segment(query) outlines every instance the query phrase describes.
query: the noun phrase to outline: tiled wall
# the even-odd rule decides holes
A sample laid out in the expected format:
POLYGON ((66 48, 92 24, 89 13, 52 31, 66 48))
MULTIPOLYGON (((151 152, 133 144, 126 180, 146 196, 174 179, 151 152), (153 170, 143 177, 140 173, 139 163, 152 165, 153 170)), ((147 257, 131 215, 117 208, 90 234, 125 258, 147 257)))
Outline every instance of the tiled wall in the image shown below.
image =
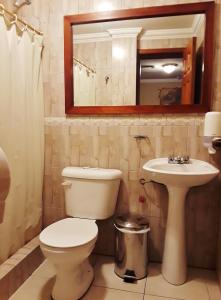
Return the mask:
MULTIPOLYGON (((95 11, 100 1, 66 1, 40 1, 39 7, 34 1, 35 10, 34 15, 41 13, 41 28, 45 34, 44 71, 45 80, 44 85, 45 89, 46 113, 46 158, 44 200, 44 215, 45 225, 65 216, 63 192, 60 185, 62 179, 60 174, 63 167, 69 165, 84 165, 119 168, 124 172, 124 181, 120 194, 118 211, 141 209, 138 199, 140 194, 146 197, 145 213, 150 220, 151 228, 150 259, 155 260, 161 260, 165 227, 165 220, 167 205, 167 194, 164 187, 157 185, 147 185, 145 194, 137 179, 142 176, 141 167, 143 162, 153 157, 166 156, 171 153, 173 148, 176 152, 188 152, 192 157, 210 160, 201 142, 202 128, 202 118, 196 115, 191 117, 183 116, 126 117, 122 118, 113 117, 91 118, 80 117, 76 118, 59 118, 64 116, 63 62, 63 15, 95 11), (150 141, 144 141, 138 144, 133 137, 136 133, 148 135, 150 141)), ((187 227, 189 264, 198 266, 214 267, 215 263, 218 223, 218 209, 219 201, 216 189, 217 181, 204 187, 193 189, 188 196, 187 207, 187 227)), ((97 251, 109 254, 113 254, 113 231, 111 222, 103 221, 100 227, 100 240, 97 247, 97 251), (108 230, 110 238, 106 241, 105 237, 108 230)), ((139 6, 153 5, 153 1, 112 1, 114 8, 125 8, 139 6)), ((221 107, 220 93, 218 86, 220 79, 220 70, 217 68, 214 87, 214 102, 217 109, 221 107)), ((176 3, 179 1, 156 1, 155 5, 176 3)), ((217 58, 221 51, 217 50, 217 58)), ((217 48, 220 42, 218 39, 217 48)), ((220 34, 219 30, 215 31, 220 34)))
MULTIPOLYGON (((87 105, 105 105, 105 106, 112 105, 135 105, 136 101, 136 88, 137 48, 137 37, 138 33, 135 33, 128 38, 128 32, 122 29, 120 33, 116 33, 110 29, 111 33, 106 41, 102 41, 84 42, 86 41, 76 43, 74 47, 74 57, 83 62, 96 71, 95 78, 96 78, 95 89, 95 101, 91 96, 91 102, 89 99, 89 104, 87 99, 87 105), (120 48, 126 56, 119 60, 119 59, 113 51, 120 48), (105 80, 108 76, 108 81, 105 80)), ((78 85, 77 98, 75 94, 75 104, 79 97, 82 99, 81 103, 78 102, 78 106, 84 105, 85 100, 83 98, 85 93, 84 90, 87 83, 85 82, 78 85), (81 98, 79 94, 80 89, 83 90, 81 98)))
MULTIPOLYGON (((145 214, 149 218, 151 226, 150 260, 161 260, 162 254, 165 226, 165 221, 167 210, 167 193, 164 187, 156 184, 146 185, 146 193, 138 182, 139 178, 145 175, 141 171, 141 167, 144 161, 156 157, 168 155, 172 152, 179 153, 187 152, 194 158, 209 160, 208 154, 202 145, 202 117, 195 115, 191 117, 185 116, 160 115, 141 117, 86 117, 64 118, 63 58, 63 27, 62 18, 63 14, 74 14, 95 11, 100 1, 79 1, 50 1, 44 8, 44 18, 41 27, 46 34, 44 59, 45 73, 46 127, 46 158, 44 200, 44 215, 45 225, 65 216, 63 191, 60 185, 62 180, 61 171, 64 166, 72 165, 81 166, 86 165, 104 167, 119 168, 123 171, 124 177, 119 199, 118 211, 138 211, 143 209, 145 214), (132 137, 137 134, 143 134, 148 136, 149 140, 138 142, 132 137), (146 203, 142 208, 138 201, 140 195, 145 195, 146 203)), ((189 264, 211 268, 215 267, 218 229, 219 183, 216 181, 204 187, 192 189, 187 199, 187 227, 189 264)), ((100 225, 100 236, 96 251, 108 254, 113 254, 113 242, 114 238, 112 223, 107 221, 102 221, 100 225)), ((182 1, 112 1, 114 8, 128 8, 128 7, 177 3, 182 1)), ((218 110, 221 106, 220 92, 217 87, 220 82, 220 70, 217 68, 214 86, 214 105, 218 110)))
MULTIPOLYGON (((77 100, 78 106, 83 104, 79 100, 83 100, 83 103, 89 103, 88 105, 112 105, 112 99, 111 95, 112 89, 112 80, 110 76, 111 72, 111 53, 112 41, 97 41, 95 42, 79 43, 74 45, 74 57, 83 62, 88 66, 94 70, 96 74, 89 73, 89 81, 94 76, 95 80, 95 84, 93 86, 91 83, 91 91, 84 91, 85 87, 85 82, 78 83, 78 89, 74 89, 76 94, 76 90, 78 90, 77 96, 75 95, 75 104, 77 100), (86 94, 90 93, 94 95, 94 97, 83 99, 85 92, 86 94), (110 78, 106 84, 105 77, 109 76, 110 78), (80 88, 83 92, 80 96, 80 88)), ((75 73, 78 72, 81 76, 82 71, 78 71, 79 69, 80 68, 75 66, 75 73)))
POLYGON ((136 101, 136 78, 137 60, 136 56, 137 50, 137 34, 133 36, 129 37, 124 33, 122 34, 112 34, 112 93, 113 103, 116 105, 135 105, 136 101), (122 49, 123 53, 125 53, 125 58, 120 60, 114 53, 115 49, 122 49))
MULTIPOLYGON (((160 116, 162 117, 137 118, 126 117, 122 118, 81 118, 75 119, 56 118, 46 118, 46 155, 44 199, 48 199, 45 203, 45 226, 65 216, 63 191, 61 185, 61 171, 64 166, 73 165, 100 167, 120 168, 123 172, 124 178, 120 193, 118 211, 130 210, 135 211, 143 210, 150 220, 151 230, 150 255, 151 260, 160 260, 162 256, 166 214, 167 214, 167 192, 163 186, 156 184, 147 184, 145 192, 138 182, 138 179, 146 175, 140 170, 143 163, 151 158, 169 155, 175 148, 178 153, 188 152, 193 157, 208 160, 207 151, 201 146, 202 132, 202 117, 187 117, 160 116), (134 139, 134 135, 143 134, 148 136, 149 140, 139 142, 134 139), (142 207, 138 200, 140 194, 146 198, 146 204, 142 207)), ((215 267, 215 263, 218 227, 218 211, 220 188, 218 180, 206 186, 192 189, 188 197, 187 208, 188 255, 190 265, 208 267, 215 267)), ((101 230, 97 251, 108 254, 113 254, 114 237, 111 222, 102 221, 100 226, 101 230)))
MULTIPOLYGON (((74 57, 81 61, 91 68, 96 71, 95 75, 90 73, 86 75, 85 69, 79 70, 79 66, 74 69, 75 75, 75 83, 77 87, 75 90, 75 97, 74 101, 76 106, 89 105, 135 105, 136 101, 136 67, 137 44, 139 44, 139 49, 172 48, 186 47, 190 40, 189 38, 175 38, 147 40, 137 40, 137 34, 129 38, 127 33, 125 38, 123 32, 118 36, 111 35, 112 37, 105 41, 79 42, 79 41, 74 44, 74 57), (124 52, 128 54, 121 60, 113 55, 112 49, 119 47, 124 50, 124 52), (95 78, 95 84, 93 84, 93 75, 95 78), (106 76, 110 77, 108 81, 106 81, 106 76)), ((156 104, 156 94, 158 95, 160 88, 165 87, 165 83, 155 85, 157 86, 151 90, 150 86, 147 88, 149 97, 144 97, 144 101, 141 104, 156 104)), ((177 83, 173 84, 168 85, 172 87, 177 87, 177 83)), ((144 96, 147 94, 144 91, 144 96)))
MULTIPOLYGON (((65 216, 64 209, 64 196, 60 185, 62 180, 61 171, 64 166, 73 165, 84 165, 119 168, 123 171, 124 177, 120 193, 118 211, 133 210, 142 210, 148 216, 151 225, 150 260, 161 260, 162 254, 167 208, 167 192, 163 186, 155 184, 146 185, 146 191, 138 184, 138 179, 145 175, 140 171, 143 162, 154 157, 167 156, 173 151, 178 153, 187 151, 192 157, 211 161, 206 151, 202 145, 202 116, 197 115, 187 116, 168 115, 115 117, 83 117, 65 118, 64 109, 63 41, 63 14, 75 14, 96 11, 101 0, 43 0, 35 2, 23 12, 28 16, 32 15, 31 21, 42 29, 45 35, 44 66, 44 78, 46 129, 46 144, 44 198, 44 220, 45 226, 65 216), (139 133, 148 136, 148 140, 137 142, 133 136, 139 133), (142 208, 138 201, 139 195, 145 195, 146 203, 142 208)), ((187 222, 188 252, 188 260, 190 265, 215 268, 219 217, 218 211, 220 194, 220 182, 215 180, 206 186, 192 189, 188 196, 186 214, 187 222)), ((221 24, 220 11, 221 1, 217 0, 217 9, 216 36, 217 34, 213 94, 214 109, 221 110, 221 24)), ((108 254, 113 254, 113 227, 111 221, 103 221, 100 225, 100 238, 96 251, 108 254)), ((161 0, 157 1, 147 0, 110 0, 114 8, 121 9, 125 8, 191 2, 195 1, 161 0)))

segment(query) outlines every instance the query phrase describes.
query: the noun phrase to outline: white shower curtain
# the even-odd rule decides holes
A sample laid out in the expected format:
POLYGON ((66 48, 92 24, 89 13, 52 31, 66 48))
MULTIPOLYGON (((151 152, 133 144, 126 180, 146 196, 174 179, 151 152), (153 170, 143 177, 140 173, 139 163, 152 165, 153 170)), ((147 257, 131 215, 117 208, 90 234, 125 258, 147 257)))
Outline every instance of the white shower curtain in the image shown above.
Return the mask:
POLYGON ((15 24, 9 28, 6 26, 4 18, 0 15, 0 145, 6 154, 9 160, 11 176, 11 185, 10 192, 6 200, 6 204, 3 223, 0 226, 0 264, 29 240, 35 236, 39 231, 41 226, 42 204, 43 168, 44 160, 44 123, 42 82, 41 65, 42 37, 26 31, 19 35, 15 24))

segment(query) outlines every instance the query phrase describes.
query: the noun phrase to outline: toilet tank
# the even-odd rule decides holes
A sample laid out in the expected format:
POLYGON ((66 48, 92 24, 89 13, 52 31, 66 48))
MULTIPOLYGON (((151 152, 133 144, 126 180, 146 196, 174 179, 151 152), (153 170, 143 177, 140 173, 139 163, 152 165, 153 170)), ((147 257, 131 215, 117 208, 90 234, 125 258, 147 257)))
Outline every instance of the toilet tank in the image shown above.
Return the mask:
POLYGON ((120 180, 122 176, 122 172, 120 170, 110 169, 95 168, 81 167, 67 167, 62 170, 62 175, 64 178, 64 182, 61 184, 64 186, 65 194, 65 208, 67 216, 82 218, 86 218, 90 219, 99 220, 110 218, 114 213, 120 184, 120 180))

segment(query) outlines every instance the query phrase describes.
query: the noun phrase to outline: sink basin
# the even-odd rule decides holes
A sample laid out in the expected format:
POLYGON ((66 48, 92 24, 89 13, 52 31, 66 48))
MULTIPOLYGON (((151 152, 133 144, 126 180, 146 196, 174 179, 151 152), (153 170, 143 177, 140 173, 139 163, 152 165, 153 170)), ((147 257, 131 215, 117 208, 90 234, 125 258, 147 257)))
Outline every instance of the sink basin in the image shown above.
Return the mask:
POLYGON ((160 183, 165 184, 167 188, 169 196, 168 211, 166 231, 162 267, 162 275, 167 281, 175 285, 183 284, 186 280, 187 276, 186 249, 185 224, 185 203, 186 195, 190 187, 206 184, 216 176, 219 172, 219 170, 210 164, 200 160, 190 159, 189 164, 169 164, 167 158, 159 158, 148 161, 142 168, 148 173, 148 178, 153 181, 160 183))
POLYGON ((190 187, 201 185, 205 184, 214 178, 219 172, 219 170, 210 164, 206 162, 199 160, 194 159, 190 159, 190 163, 186 164, 169 164, 167 158, 159 158, 148 161, 143 167, 144 170, 148 171, 149 176, 150 180, 158 182, 166 185, 170 185, 190 187))

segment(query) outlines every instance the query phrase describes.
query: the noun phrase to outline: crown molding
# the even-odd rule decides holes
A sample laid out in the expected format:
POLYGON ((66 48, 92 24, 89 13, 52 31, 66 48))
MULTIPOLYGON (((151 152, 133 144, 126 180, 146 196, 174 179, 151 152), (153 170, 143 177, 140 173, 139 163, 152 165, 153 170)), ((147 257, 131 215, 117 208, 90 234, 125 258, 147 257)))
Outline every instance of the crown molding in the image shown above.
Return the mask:
POLYGON ((141 27, 138 27, 134 28, 124 28, 114 29, 110 29, 105 32, 98 33, 78 34, 74 34, 73 36, 73 40, 75 44, 86 43, 99 42, 106 41, 110 41, 114 38, 121 38, 132 37, 136 37, 141 33, 142 29, 141 27))
POLYGON ((73 41, 75 44, 86 43, 98 42, 107 41, 111 41, 112 39, 109 33, 107 32, 103 32, 101 33, 97 33, 79 34, 74 34, 73 37, 73 41))
POLYGON ((192 27, 185 28, 167 29, 158 29, 142 31, 142 27, 128 28, 124 28, 110 29, 105 32, 98 33, 78 34, 74 34, 74 41, 76 44, 83 43, 99 42, 106 41, 110 41, 114 38, 136 37, 141 33, 140 41, 145 40, 169 39, 191 38, 197 35, 202 26, 205 22, 205 16, 202 14, 197 14, 194 19, 192 27))
POLYGON ((152 30, 145 30, 140 39, 141 41, 144 40, 149 40, 166 39, 171 39, 184 38, 188 38, 193 37, 194 33, 192 29, 193 28, 181 28, 177 29, 170 29, 152 30))
POLYGON ((124 28, 112 29, 108 29, 107 31, 112 37, 113 38, 119 38, 123 37, 121 38, 132 37, 136 37, 141 33, 142 29, 142 27, 135 27, 133 28, 124 28))

